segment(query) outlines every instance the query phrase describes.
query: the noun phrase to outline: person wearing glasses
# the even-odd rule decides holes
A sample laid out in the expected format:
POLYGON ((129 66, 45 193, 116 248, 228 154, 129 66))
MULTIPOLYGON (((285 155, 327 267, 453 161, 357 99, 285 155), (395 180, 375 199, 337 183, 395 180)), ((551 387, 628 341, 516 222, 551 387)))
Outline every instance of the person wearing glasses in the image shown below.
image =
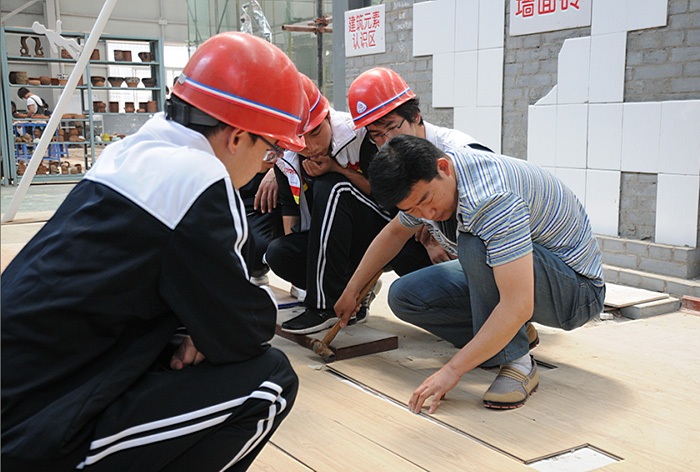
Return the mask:
MULTIPOLYGON (((304 130, 305 148, 297 152, 286 152, 275 168, 278 184, 285 236, 271 242, 264 258, 275 274, 288 281, 297 289, 307 290, 304 299, 305 311, 280 326, 285 331, 297 334, 310 334, 332 326, 336 319, 333 307, 371 241, 390 219, 390 215, 382 210, 372 198, 369 183, 366 177, 367 167, 378 148, 369 140, 365 128, 354 129, 351 115, 331 108, 328 101, 309 78, 301 75, 310 108, 310 119, 304 130)), ((420 244, 412 240, 392 262, 392 268, 401 275, 430 264, 429 258, 420 244)), ((352 322, 366 321, 370 301, 379 289, 377 284, 352 322)))
MULTIPOLYGON (((350 86, 348 100, 353 119, 354 126, 358 128, 365 127, 371 140, 379 147, 396 135, 410 135, 426 139, 442 150, 457 149, 465 146, 479 150, 492 151, 468 134, 457 130, 436 126, 423 120, 419 105, 419 99, 399 74, 392 70, 384 67, 377 67, 361 73, 350 86)), ((417 232, 416 237, 425 247, 433 264, 444 262, 457 258, 456 241, 456 222, 451 220, 443 222, 435 222, 429 221, 417 232)))
POLYGON ((51 218, 9 265, 1 277, 2 355, 2 471, 246 470, 293 406, 299 382, 285 354, 269 345, 275 330, 277 305, 269 288, 253 285, 243 252, 249 230, 239 190, 259 171, 263 162, 272 164, 284 153, 280 144, 296 149, 305 148, 301 130, 307 120, 308 106, 295 65, 280 49, 253 35, 231 32, 213 36, 198 47, 175 84, 165 113, 158 113, 131 136, 107 147, 51 218))

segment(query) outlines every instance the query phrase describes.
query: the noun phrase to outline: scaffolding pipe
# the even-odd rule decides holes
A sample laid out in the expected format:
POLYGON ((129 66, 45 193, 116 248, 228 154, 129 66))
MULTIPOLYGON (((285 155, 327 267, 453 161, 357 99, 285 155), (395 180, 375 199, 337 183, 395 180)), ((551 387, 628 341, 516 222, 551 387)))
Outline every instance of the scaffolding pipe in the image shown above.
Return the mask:
POLYGON ((75 90, 78 82, 103 31, 112 11, 118 0, 105 0, 103 7, 87 40, 83 47, 75 66, 62 93, 28 165, 26 170, 10 203, 7 210, 2 219, 2 223, 13 221, 30 184, 34 177, 63 114, 69 104, 71 97, 75 90))

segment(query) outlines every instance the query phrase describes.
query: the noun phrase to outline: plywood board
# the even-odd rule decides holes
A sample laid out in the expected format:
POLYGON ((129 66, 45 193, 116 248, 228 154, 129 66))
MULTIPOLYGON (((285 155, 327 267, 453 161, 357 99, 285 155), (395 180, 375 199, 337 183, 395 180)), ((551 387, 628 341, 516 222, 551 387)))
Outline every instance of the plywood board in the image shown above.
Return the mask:
POLYGON ((298 461, 274 444, 271 440, 263 449, 247 471, 254 472, 312 472, 312 470, 298 461))
POLYGON ((638 288, 606 283, 605 307, 620 308, 639 304, 661 299, 668 298, 667 294, 647 290, 638 288))
MULTIPOLYGON (((700 391, 700 352, 697 348, 696 334, 700 331, 700 319, 691 315, 673 314, 649 319, 584 328, 568 333, 552 330, 541 330, 541 344, 534 352, 537 357, 558 368, 550 370, 542 369, 540 390, 532 396, 524 407, 513 411, 496 412, 482 408, 481 397, 496 374, 477 369, 465 375, 457 387, 451 391, 434 416, 453 427, 524 460, 531 460, 587 443, 625 459, 603 470, 687 470, 700 462, 700 452, 693 444, 700 435, 700 404, 696 392, 700 391), (664 335, 664 327, 672 334, 664 335)), ((444 359, 423 359, 394 362, 377 355, 332 364, 330 368, 373 388, 405 404, 416 387, 445 363, 444 359)))

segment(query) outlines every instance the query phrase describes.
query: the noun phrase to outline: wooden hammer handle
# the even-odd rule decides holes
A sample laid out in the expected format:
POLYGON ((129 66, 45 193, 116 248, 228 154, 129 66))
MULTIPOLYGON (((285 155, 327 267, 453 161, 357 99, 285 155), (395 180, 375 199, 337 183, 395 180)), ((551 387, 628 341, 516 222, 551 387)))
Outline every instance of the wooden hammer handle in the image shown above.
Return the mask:
MULTIPOLYGON (((380 269, 372 278, 362 289, 356 301, 357 304, 360 304, 369 291, 373 288, 377 281, 383 273, 383 269, 380 269)), ((324 337, 322 342, 326 347, 332 342, 340 330, 341 328, 340 324, 341 320, 339 318, 338 320, 324 337)))

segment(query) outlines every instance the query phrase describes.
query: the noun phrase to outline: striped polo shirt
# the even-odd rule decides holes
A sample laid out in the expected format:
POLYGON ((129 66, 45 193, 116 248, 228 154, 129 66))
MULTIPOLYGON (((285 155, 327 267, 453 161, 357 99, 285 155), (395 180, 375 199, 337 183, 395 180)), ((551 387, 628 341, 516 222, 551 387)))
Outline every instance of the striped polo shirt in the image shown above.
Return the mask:
MULTIPOLYGON (((584 209, 572 191, 550 173, 527 161, 488 153, 482 153, 464 149, 447 152, 455 167, 459 199, 457 212, 458 230, 476 235, 484 241, 487 251, 487 263, 492 267, 508 263, 532 252, 532 242, 539 244, 550 251, 576 272, 591 279, 596 286, 603 286, 601 254, 584 209)), ((404 226, 412 227, 422 224, 422 220, 400 211, 399 220, 404 226)))

